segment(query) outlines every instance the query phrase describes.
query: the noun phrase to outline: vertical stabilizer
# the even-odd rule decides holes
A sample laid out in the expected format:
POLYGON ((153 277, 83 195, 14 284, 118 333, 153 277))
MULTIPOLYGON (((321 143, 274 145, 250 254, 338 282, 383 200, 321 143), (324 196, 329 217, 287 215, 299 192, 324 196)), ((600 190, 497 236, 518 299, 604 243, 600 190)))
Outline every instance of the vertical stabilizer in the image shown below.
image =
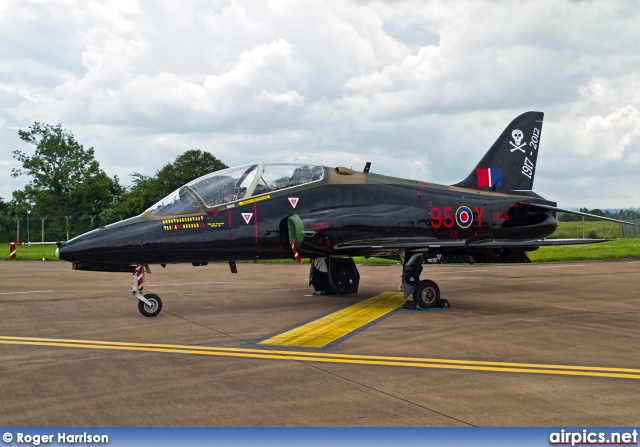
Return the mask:
POLYGON ((532 190, 544 113, 531 111, 523 114, 514 119, 506 128, 484 156, 473 171, 461 182, 454 185, 460 187, 493 191, 507 193, 514 190, 532 190))

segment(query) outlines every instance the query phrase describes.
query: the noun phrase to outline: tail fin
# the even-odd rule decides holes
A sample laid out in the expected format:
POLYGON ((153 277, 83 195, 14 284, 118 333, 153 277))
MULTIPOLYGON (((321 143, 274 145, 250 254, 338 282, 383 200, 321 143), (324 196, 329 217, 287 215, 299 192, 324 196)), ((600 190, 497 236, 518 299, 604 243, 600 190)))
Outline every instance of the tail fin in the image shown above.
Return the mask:
POLYGON ((516 118, 509 124, 475 168, 463 181, 452 186, 476 189, 487 189, 498 192, 509 192, 515 190, 532 190, 544 114, 540 112, 526 112, 516 118))

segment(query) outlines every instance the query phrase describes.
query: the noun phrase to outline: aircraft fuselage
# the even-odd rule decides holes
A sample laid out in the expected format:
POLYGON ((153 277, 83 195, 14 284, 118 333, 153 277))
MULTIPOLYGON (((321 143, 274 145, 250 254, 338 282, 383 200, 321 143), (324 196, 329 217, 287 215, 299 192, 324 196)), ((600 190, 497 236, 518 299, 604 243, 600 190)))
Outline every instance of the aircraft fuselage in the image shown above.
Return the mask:
POLYGON ((59 249, 59 258, 70 261, 103 264, 160 264, 189 262, 200 263, 215 261, 293 258, 287 235, 287 219, 294 214, 299 216, 305 228, 304 242, 299 248, 301 256, 316 257, 358 255, 358 250, 341 249, 338 254, 333 245, 352 240, 375 240, 379 238, 408 238, 419 236, 439 241, 462 240, 489 233, 495 238, 514 239, 543 238, 553 233, 557 225, 554 211, 534 212, 524 205, 531 197, 439 185, 337 168, 324 168, 323 180, 247 197, 209 208, 192 192, 188 191, 198 202, 199 209, 195 212, 159 216, 149 211, 139 216, 98 229, 73 239, 59 249))

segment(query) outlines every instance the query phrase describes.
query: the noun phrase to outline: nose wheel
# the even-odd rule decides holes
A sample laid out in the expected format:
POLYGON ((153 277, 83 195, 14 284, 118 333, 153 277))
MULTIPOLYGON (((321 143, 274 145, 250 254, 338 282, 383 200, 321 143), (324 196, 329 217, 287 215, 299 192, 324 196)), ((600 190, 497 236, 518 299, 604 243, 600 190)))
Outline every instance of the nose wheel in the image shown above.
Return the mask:
POLYGON ((153 317, 159 314, 162 308, 162 302, 159 296, 155 294, 147 294, 143 297, 150 303, 148 304, 142 301, 138 301, 138 308, 141 314, 146 317, 153 317))

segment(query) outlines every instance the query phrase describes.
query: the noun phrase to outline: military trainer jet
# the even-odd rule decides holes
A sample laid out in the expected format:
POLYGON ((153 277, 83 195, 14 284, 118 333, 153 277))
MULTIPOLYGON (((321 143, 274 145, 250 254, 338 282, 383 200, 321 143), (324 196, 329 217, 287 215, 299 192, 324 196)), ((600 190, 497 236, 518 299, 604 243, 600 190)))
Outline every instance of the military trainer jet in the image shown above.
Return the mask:
POLYGON ((150 264, 191 263, 196 266, 215 261, 228 261, 233 274, 237 272, 235 261, 311 258, 310 283, 318 293, 357 293, 360 277, 352 256, 379 257, 399 260, 403 266, 401 286, 406 298, 410 295, 423 308, 439 306, 441 293, 435 282, 420 277, 424 264, 450 262, 530 262, 526 253, 542 246, 602 242, 594 239, 546 240, 557 228, 556 211, 620 222, 615 220, 559 208, 532 191, 543 120, 542 112, 526 112, 511 122, 468 176, 461 182, 448 186, 369 173, 369 163, 362 172, 343 167, 332 168, 318 165, 272 164, 255 164, 212 172, 183 186, 138 216, 91 231, 59 245, 55 255, 70 262, 75 270, 133 273, 132 293, 139 299, 139 312, 148 317, 158 315, 163 305, 156 294, 143 294, 144 274, 150 264))

